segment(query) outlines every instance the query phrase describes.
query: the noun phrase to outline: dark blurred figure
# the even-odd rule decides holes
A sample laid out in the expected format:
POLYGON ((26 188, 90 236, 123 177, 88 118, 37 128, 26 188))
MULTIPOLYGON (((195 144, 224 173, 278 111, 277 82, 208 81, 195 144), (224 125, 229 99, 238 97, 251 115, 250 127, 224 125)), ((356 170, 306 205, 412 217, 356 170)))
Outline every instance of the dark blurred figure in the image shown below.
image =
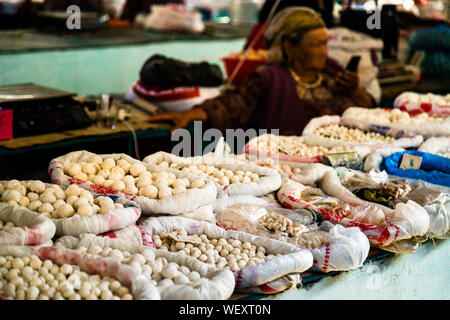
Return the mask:
MULTIPOLYGON (((275 10, 274 15, 285 8, 293 6, 301 6, 308 7, 320 13, 322 18, 325 23, 327 28, 330 28, 334 26, 332 12, 333 12, 334 0, 281 0, 278 6, 275 10)), ((264 24, 268 18, 272 9, 276 2, 276 0, 266 0, 259 12, 258 17, 258 21, 253 27, 248 37, 246 42, 245 49, 247 49, 250 43, 254 40, 258 33, 263 34, 265 28, 264 24)), ((261 35, 252 47, 256 50, 259 49, 267 49, 265 44, 262 36, 261 35)))
POLYGON ((42 6, 42 10, 51 11, 62 11, 66 12, 67 8, 72 5, 75 5, 79 7, 81 12, 104 12, 103 7, 102 0, 46 0, 42 6))
POLYGON ((138 13, 146 13, 146 14, 150 13, 150 6, 154 4, 160 5, 163 4, 167 4, 171 3, 178 4, 184 4, 184 0, 127 0, 122 15, 122 19, 128 20, 132 22, 135 18, 138 13))

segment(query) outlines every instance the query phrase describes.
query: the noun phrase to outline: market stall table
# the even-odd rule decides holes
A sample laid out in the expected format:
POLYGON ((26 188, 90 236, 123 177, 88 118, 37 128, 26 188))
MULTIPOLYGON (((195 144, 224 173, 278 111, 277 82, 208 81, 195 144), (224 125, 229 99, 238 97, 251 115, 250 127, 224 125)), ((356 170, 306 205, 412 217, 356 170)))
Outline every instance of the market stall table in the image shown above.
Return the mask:
MULTIPOLYGON (((33 136, 23 137, 0 141, 0 158, 4 164, 1 171, 2 179, 17 178, 28 179, 32 178, 44 180, 48 180, 47 167, 51 159, 64 153, 69 150, 91 149, 98 150, 104 149, 114 152, 124 152, 136 158, 135 141, 129 127, 121 122, 116 122, 113 128, 102 128, 93 123, 89 128, 59 132, 33 136)), ((146 122, 149 115, 138 109, 133 108, 132 114, 127 123, 135 130, 137 141, 143 155, 167 147, 166 143, 170 136, 170 126, 166 124, 146 122)))

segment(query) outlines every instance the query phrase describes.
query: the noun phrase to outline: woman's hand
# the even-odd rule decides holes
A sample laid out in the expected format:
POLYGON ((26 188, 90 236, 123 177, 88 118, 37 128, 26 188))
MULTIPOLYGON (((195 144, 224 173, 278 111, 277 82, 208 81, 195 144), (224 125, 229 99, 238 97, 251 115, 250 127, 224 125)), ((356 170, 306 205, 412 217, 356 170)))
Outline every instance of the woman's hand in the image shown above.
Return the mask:
POLYGON ((167 121, 172 121, 174 125, 171 130, 171 134, 177 129, 186 127, 190 122, 197 120, 207 120, 207 114, 200 108, 194 108, 184 112, 169 112, 151 117, 148 121, 150 122, 167 121))
POLYGON ((336 81, 337 83, 340 88, 347 91, 351 91, 357 89, 359 85, 359 78, 358 73, 347 70, 342 71, 344 72, 340 72, 337 74, 336 81))
POLYGON ((351 97, 355 104, 361 107, 374 107, 376 104, 374 100, 359 84, 359 77, 357 72, 353 72, 348 70, 343 70, 345 71, 337 73, 336 81, 338 90, 347 93, 351 97))

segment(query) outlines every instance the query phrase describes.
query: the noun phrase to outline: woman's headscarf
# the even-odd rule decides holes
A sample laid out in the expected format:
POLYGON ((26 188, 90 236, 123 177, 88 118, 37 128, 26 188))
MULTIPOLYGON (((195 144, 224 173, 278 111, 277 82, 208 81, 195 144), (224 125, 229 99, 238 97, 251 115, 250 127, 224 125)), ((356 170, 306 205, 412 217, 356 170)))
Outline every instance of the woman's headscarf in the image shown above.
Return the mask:
POLYGON ((269 49, 268 58, 269 62, 281 62, 283 59, 282 43, 284 38, 288 37, 292 39, 301 39, 302 36, 309 31, 320 28, 325 28, 326 26, 320 14, 310 8, 297 6, 298 7, 291 7, 284 9, 277 14, 267 28, 264 37, 266 45, 269 49))

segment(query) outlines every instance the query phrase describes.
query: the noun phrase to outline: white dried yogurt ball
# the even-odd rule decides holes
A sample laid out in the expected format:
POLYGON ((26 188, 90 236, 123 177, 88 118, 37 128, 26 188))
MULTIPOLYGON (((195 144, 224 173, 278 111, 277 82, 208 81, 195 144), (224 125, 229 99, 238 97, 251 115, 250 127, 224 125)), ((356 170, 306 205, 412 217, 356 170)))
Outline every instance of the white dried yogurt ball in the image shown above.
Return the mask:
POLYGON ((116 166, 115 160, 111 158, 108 158, 106 159, 102 162, 101 167, 106 170, 109 170, 116 166))
POLYGON ((45 191, 46 187, 44 183, 40 181, 32 181, 30 184, 30 191, 37 193, 41 193, 45 191))
POLYGON ((68 196, 79 196, 81 192, 81 188, 76 185, 72 184, 74 185, 70 185, 65 191, 68 196))
POLYGON ((130 170, 131 175, 135 176, 135 177, 139 176, 142 172, 146 171, 146 167, 143 164, 139 163, 133 163, 135 164, 131 165, 130 170))
POLYGON ((158 192, 159 192, 158 188, 152 185, 147 185, 139 190, 139 195, 141 195, 149 198, 154 199, 158 196, 158 192))

